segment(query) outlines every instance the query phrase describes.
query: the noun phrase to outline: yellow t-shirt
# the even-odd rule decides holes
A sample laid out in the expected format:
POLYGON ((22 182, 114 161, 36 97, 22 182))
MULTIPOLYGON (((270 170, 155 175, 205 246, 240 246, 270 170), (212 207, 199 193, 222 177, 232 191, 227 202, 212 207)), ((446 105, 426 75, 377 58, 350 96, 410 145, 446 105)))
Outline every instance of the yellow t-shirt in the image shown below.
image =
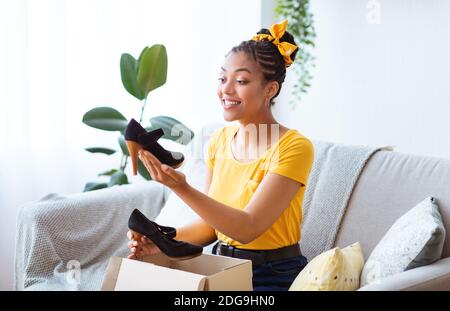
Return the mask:
POLYGON ((208 194, 212 198, 233 208, 244 209, 267 173, 272 172, 295 180, 303 184, 289 205, 271 227, 253 241, 244 245, 221 233, 216 230, 217 238, 222 241, 242 249, 274 249, 298 243, 300 239, 300 227, 302 219, 302 202, 308 178, 313 163, 314 151, 311 141, 294 129, 289 130, 275 143, 270 146, 263 155, 251 162, 240 162, 235 159, 231 150, 231 140, 239 129, 239 125, 224 126, 212 134, 205 157, 207 166, 214 172, 208 194))

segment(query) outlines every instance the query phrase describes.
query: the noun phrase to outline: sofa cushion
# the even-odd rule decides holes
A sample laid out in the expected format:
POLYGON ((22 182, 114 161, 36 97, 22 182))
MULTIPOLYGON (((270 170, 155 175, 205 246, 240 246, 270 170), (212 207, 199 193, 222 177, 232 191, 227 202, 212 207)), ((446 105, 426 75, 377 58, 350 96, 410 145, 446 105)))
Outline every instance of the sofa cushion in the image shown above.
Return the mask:
POLYGON ((289 290, 292 291, 334 291, 355 290, 359 288, 359 278, 364 264, 364 260, 359 241, 343 249, 337 247, 327 251, 315 257, 299 274, 294 281, 289 290))
POLYGON ((394 274, 417 267, 427 265, 433 263, 441 258, 445 235, 445 231, 436 201, 433 197, 428 197, 398 219, 391 227, 372 252, 364 267, 361 278, 361 285, 364 286, 373 282, 376 282, 394 274))

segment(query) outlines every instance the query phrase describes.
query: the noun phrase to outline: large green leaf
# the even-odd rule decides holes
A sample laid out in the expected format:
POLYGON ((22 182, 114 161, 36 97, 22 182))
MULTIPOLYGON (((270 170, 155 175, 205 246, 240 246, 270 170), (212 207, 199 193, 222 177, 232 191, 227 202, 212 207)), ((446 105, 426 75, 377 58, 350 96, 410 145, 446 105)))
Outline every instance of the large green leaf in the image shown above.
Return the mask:
POLYGON ((141 61, 143 56, 149 48, 148 46, 146 47, 142 50, 140 55, 138 59, 138 63, 139 65, 141 61))
POLYGON ((110 180, 108 184, 109 187, 116 185, 128 184, 128 180, 127 176, 122 170, 118 171, 112 175, 110 180))
POLYGON ((138 158, 138 171, 141 176, 147 180, 151 180, 152 179, 150 174, 142 162, 138 158))
POLYGON ((138 70, 137 77, 137 81, 141 89, 144 91, 145 97, 147 97, 148 93, 153 90, 165 84, 167 76, 167 68, 168 62, 167 57, 167 53, 164 45, 156 44, 149 48, 148 47, 144 49, 139 58, 138 70))
POLYGON ((98 174, 98 176, 111 176, 119 170, 116 169, 111 169, 111 170, 103 172, 103 173, 98 174))
POLYGON ((107 183, 89 182, 87 183, 86 184, 84 189, 83 192, 86 192, 100 189, 109 187, 107 183))
POLYGON ((109 148, 97 147, 93 147, 91 148, 85 148, 86 151, 93 153, 101 153, 109 155, 113 154, 117 151, 109 148))
POLYGON ((141 100, 145 98, 144 92, 139 85, 137 81, 137 76, 139 64, 137 60, 129 54, 125 53, 121 55, 120 64, 121 77, 123 85, 128 92, 135 97, 141 100))
POLYGON ((127 148, 127 146, 123 135, 121 135, 118 137, 118 141, 121 149, 123 153, 124 154, 128 156, 129 156, 128 146, 127 148))
POLYGON ((151 128, 147 129, 150 130, 159 128, 163 128, 164 134, 163 138, 175 141, 181 144, 186 145, 192 140, 194 136, 194 132, 189 129, 186 125, 175 119, 167 116, 158 116, 150 119, 151 124, 151 128))
POLYGON ((82 121, 89 126, 99 129, 109 131, 123 131, 127 127, 128 123, 127 119, 118 111, 112 108, 108 107, 96 107, 85 113, 82 121))

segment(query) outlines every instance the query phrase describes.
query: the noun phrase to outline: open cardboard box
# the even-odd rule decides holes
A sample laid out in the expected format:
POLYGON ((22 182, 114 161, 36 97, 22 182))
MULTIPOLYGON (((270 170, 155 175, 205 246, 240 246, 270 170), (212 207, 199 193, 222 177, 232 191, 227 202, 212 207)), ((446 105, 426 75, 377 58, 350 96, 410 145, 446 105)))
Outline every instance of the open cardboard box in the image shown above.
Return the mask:
POLYGON ((130 291, 134 290, 163 291, 252 291, 252 261, 223 256, 206 254, 186 260, 174 261, 161 253, 159 254, 145 257, 143 261, 133 260, 117 257, 112 257, 107 268, 103 282, 102 290, 107 291, 119 291, 123 290, 130 291))

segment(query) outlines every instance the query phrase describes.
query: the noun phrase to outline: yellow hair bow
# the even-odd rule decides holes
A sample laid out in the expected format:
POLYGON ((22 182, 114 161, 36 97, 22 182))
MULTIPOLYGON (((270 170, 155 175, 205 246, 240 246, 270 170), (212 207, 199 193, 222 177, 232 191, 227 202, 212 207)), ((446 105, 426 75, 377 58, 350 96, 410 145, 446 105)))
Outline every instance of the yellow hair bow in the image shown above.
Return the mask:
POLYGON ((276 45, 279 51, 283 57, 285 62, 286 67, 289 67, 292 63, 290 55, 299 47, 295 45, 288 42, 281 42, 279 41, 286 31, 288 20, 284 20, 284 21, 278 24, 274 24, 268 29, 271 35, 267 34, 260 34, 252 36, 252 40, 259 41, 266 38, 276 45))

